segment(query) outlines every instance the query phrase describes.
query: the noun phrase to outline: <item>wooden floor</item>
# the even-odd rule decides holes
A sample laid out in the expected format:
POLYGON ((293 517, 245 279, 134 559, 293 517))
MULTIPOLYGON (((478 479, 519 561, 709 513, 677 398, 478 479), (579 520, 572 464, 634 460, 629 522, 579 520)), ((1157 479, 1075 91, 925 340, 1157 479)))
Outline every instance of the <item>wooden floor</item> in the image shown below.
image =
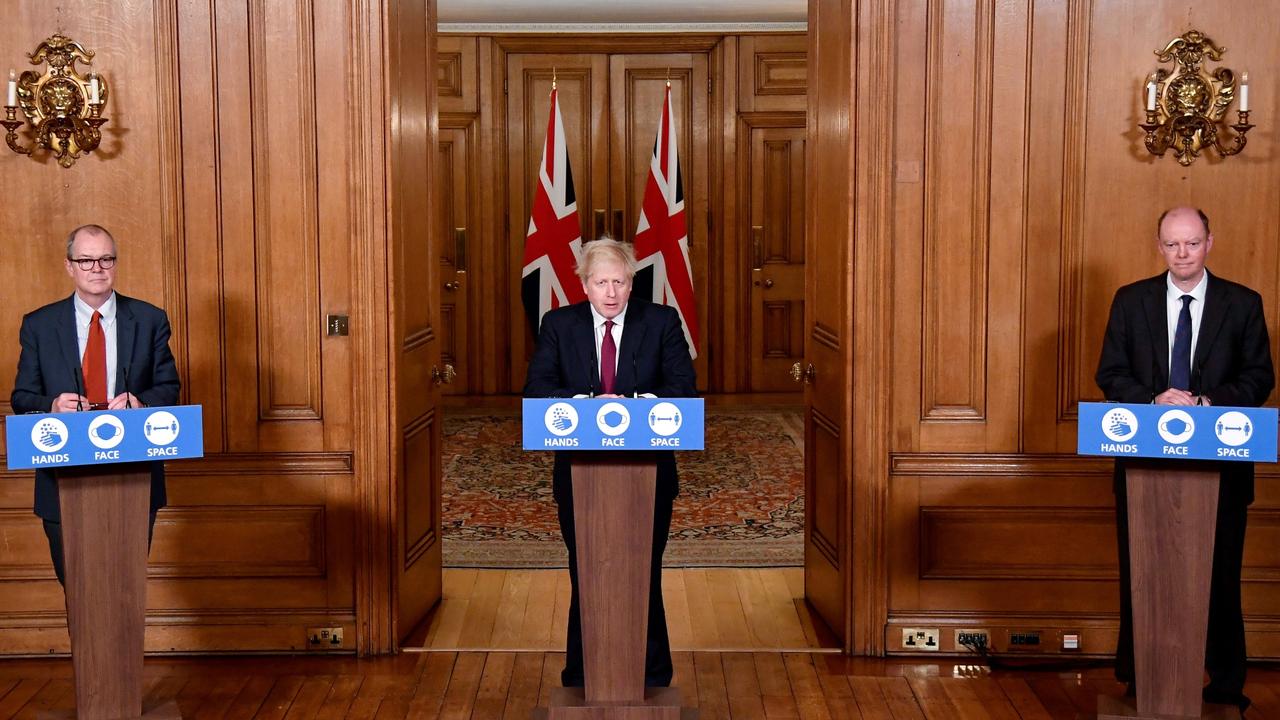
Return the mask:
MULTIPOLYGON (((676 650, 834 650, 840 646, 837 639, 803 600, 803 570, 799 568, 687 568, 663 570, 663 593, 672 648, 676 650)), ((570 589, 567 570, 499 570, 445 569, 442 602, 406 647, 434 650, 481 651, 563 651, 570 589)))
MULTIPOLYGON (((548 653, 470 653, 430 652, 364 660, 346 657, 171 659, 150 659, 146 667, 146 708, 175 698, 185 720, 331 720, 342 718, 370 720, 426 719, 495 720, 529 717, 531 709, 546 702, 550 689, 557 686, 563 655, 548 653)), ((699 653, 677 652, 675 684, 681 688, 686 706, 699 708, 701 720, 829 719, 902 720, 1064 720, 1091 716, 1099 693, 1120 694, 1107 668, 1078 673, 977 673, 969 667, 850 658, 840 655, 800 653, 699 653)), ((34 720, 44 712, 72 710, 74 704, 70 660, 0 660, 0 719, 34 720)), ((1280 719, 1280 671, 1252 668, 1246 690, 1255 703, 1245 716, 1250 720, 1280 719)))

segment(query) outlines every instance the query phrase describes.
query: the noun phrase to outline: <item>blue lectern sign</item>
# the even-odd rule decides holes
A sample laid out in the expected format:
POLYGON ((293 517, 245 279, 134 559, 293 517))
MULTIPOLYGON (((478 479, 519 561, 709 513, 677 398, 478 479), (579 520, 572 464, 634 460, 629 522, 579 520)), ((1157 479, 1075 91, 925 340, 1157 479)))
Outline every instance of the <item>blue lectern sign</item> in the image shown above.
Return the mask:
POLYGON ((701 398, 548 398, 550 399, 523 399, 523 449, 532 450, 704 450, 704 404, 701 398))
POLYGON ((203 456, 202 409, 200 405, 180 406, 49 414, 31 414, 8 416, 5 422, 9 470, 193 458, 203 456))
POLYGON ((1200 460, 1275 462, 1277 458, 1277 408, 1152 405, 1148 404, 1080 403, 1077 453, 1085 455, 1121 456, 1200 460))

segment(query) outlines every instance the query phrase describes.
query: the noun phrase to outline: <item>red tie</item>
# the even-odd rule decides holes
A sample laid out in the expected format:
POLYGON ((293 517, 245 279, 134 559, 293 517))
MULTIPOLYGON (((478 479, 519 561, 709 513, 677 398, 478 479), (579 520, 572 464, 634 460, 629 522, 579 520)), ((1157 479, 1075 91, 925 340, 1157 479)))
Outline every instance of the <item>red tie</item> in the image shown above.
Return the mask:
POLYGON ((613 394, 616 374, 616 345, 612 334, 613 320, 606 320, 604 326, 605 330, 601 353, 601 370, 602 390, 603 394, 613 394))
POLYGON ((82 363, 86 396, 91 404, 107 403, 106 352, 105 336, 101 323, 101 313, 95 310, 90 324, 84 357, 82 363))

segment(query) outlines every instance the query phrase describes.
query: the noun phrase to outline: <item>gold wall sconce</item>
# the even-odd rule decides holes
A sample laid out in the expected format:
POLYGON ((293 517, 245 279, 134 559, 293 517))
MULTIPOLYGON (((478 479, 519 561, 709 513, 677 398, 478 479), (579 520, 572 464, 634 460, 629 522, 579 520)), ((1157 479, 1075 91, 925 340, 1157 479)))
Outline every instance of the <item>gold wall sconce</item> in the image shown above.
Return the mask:
POLYGON ((108 121, 101 114, 109 93, 107 81, 99 73, 91 72, 86 76, 80 74, 74 65, 78 61, 91 65, 94 53, 61 34, 56 34, 42 42, 29 56, 32 65, 46 64, 44 74, 29 69, 16 76, 11 68, 8 78, 4 119, 0 123, 7 129, 6 142, 15 153, 33 156, 41 147, 52 153, 63 168, 70 168, 81 154, 89 154, 98 147, 101 139, 100 126, 108 121), (26 122, 31 126, 32 145, 24 146, 20 141, 18 131, 26 122), (26 120, 16 117, 19 106, 26 120))
POLYGON ((1175 63, 1174 72, 1159 67, 1149 78, 1145 86, 1145 122, 1139 126, 1146 131, 1145 145, 1152 154, 1162 156, 1172 147, 1180 165, 1189 166, 1204 148, 1212 148, 1223 158, 1239 153, 1245 146, 1247 132, 1255 126, 1249 123, 1248 72, 1241 74, 1238 85, 1235 71, 1220 66, 1211 75, 1200 67, 1206 58, 1219 62, 1226 49, 1218 47, 1199 30, 1190 30, 1155 52, 1161 63, 1175 63), (1236 97, 1237 86, 1239 90, 1238 122, 1228 126, 1223 118, 1236 97))

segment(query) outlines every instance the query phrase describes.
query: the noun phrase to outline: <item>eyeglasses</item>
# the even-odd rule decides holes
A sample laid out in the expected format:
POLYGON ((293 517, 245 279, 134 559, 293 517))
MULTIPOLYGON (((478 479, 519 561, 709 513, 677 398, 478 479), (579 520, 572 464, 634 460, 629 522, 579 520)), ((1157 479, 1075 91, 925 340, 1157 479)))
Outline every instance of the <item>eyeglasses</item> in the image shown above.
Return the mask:
POLYGON ((95 265, 104 270, 109 270, 115 265, 117 258, 114 256, 105 256, 98 258, 68 258, 69 261, 75 263, 83 271, 89 271, 93 269, 95 265))

